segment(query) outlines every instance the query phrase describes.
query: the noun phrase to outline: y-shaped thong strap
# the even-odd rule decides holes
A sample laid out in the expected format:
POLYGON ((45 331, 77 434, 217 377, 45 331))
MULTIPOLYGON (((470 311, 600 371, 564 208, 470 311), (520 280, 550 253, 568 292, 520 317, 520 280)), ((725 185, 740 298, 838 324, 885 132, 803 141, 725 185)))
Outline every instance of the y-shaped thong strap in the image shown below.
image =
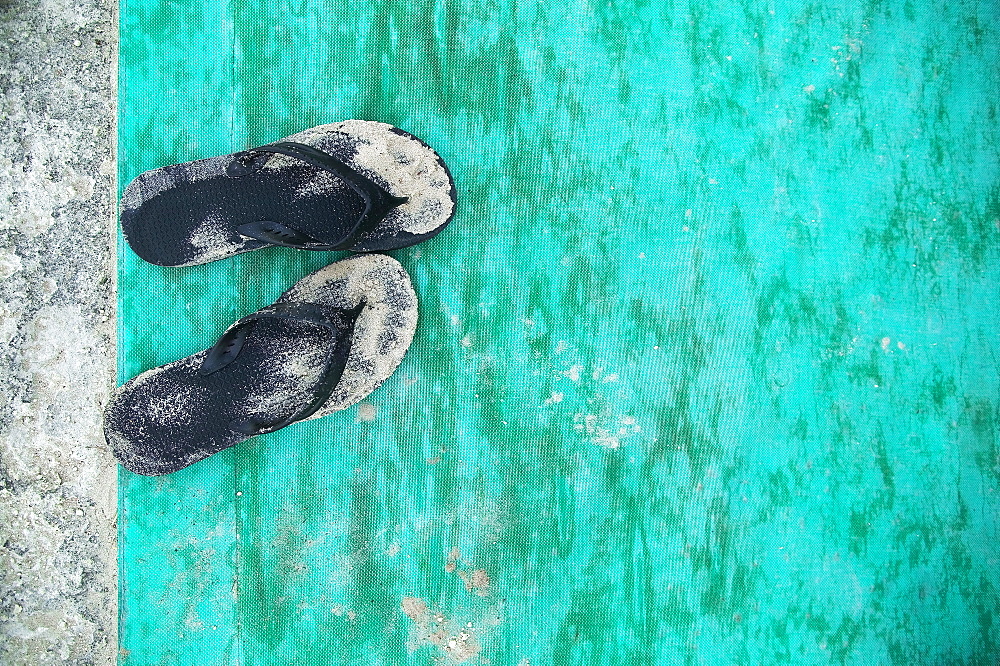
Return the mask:
POLYGON ((365 305, 364 301, 353 309, 325 308, 313 304, 280 302, 266 307, 239 320, 225 332, 205 356, 199 369, 199 374, 206 376, 219 372, 232 363, 238 356, 248 335, 259 319, 274 318, 309 323, 331 331, 335 339, 328 347, 323 371, 312 400, 301 409, 282 419, 270 422, 264 422, 253 419, 233 420, 228 426, 233 430, 249 436, 272 432, 309 417, 322 407, 331 395, 342 375, 349 355, 355 322, 365 305))
POLYGON ((350 189, 361 197, 365 205, 364 211, 348 234, 336 244, 327 244, 300 231, 274 221, 259 221, 239 225, 236 230, 242 235, 276 245, 311 250, 345 250, 353 246, 360 235, 374 227, 395 207, 406 202, 407 198, 394 196, 383 188, 336 157, 307 144, 292 142, 278 142, 254 148, 240 154, 227 168, 227 174, 236 177, 257 171, 263 167, 268 153, 287 155, 334 174, 346 183, 350 189))

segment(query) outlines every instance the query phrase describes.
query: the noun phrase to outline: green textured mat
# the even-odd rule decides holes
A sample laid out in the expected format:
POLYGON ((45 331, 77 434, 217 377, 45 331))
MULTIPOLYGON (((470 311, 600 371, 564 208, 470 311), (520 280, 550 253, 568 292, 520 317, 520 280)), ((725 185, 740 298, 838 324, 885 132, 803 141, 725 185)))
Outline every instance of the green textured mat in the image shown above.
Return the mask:
MULTIPOLYGON (((993 664, 997 659, 1000 384, 998 380, 1000 9, 996 3, 713 0, 569 3, 450 0, 435 2, 212 2, 125 0, 121 3, 120 183, 156 166, 247 148, 322 122, 358 117, 390 122, 427 140, 447 161, 457 180, 460 210, 451 227, 435 240, 394 254, 411 273, 422 307, 417 337, 398 372, 358 408, 256 439, 166 478, 120 474, 121 652, 125 664, 491 664, 495 666, 714 664, 993 664)), ((194 268, 160 269, 120 248, 120 379, 205 348, 235 319, 266 304, 300 277, 342 255, 273 249, 194 268)))

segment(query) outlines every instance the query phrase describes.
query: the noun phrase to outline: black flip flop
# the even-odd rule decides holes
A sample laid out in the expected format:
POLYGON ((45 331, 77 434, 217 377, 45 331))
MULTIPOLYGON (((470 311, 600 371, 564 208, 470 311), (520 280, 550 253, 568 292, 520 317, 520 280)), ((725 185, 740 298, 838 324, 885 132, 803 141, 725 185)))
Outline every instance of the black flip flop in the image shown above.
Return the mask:
POLYGON ((120 463, 129 470, 142 475, 159 475, 176 471, 258 434, 272 432, 302 420, 318 418, 343 409, 363 399, 393 373, 412 341, 417 319, 417 301, 407 272, 397 261, 385 255, 370 254, 352 257, 328 266, 302 279, 272 304, 234 323, 212 348, 140 374, 119 388, 112 396, 105 413, 104 433, 120 463))
POLYGON ((270 144, 239 153, 155 169, 139 175, 125 190, 121 203, 121 226, 127 242, 142 259, 161 266, 188 266, 204 263, 273 245, 312 250, 386 251, 412 245, 437 235, 454 215, 456 195, 453 181, 442 159, 426 143, 402 130, 380 122, 351 120, 314 127, 270 144))

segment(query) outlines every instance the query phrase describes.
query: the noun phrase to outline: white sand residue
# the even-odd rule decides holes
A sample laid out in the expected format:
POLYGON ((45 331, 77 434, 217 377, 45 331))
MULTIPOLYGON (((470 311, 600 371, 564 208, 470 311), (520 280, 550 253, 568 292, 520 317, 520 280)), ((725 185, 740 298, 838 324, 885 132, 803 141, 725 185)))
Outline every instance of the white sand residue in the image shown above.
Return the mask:
MULTIPOLYGON (((341 190, 347 190, 348 186, 344 181, 332 173, 322 170, 316 170, 310 177, 298 185, 295 190, 296 195, 300 197, 310 197, 329 196, 341 190)), ((285 158, 290 160, 293 158, 285 158)), ((267 163, 270 164, 271 160, 267 163)))
MULTIPOLYGON (((286 140, 314 146, 337 157, 359 172, 367 176, 395 196, 405 197, 409 200, 390 212, 381 226, 417 234, 429 233, 449 219, 454 210, 451 179, 440 158, 431 148, 414 138, 391 131, 391 125, 374 121, 349 120, 317 126, 289 136, 286 140)), ((293 158, 272 158, 264 168, 284 168, 293 158)))
POLYGON ((458 547, 453 547, 446 558, 446 562, 444 569, 447 573, 452 573, 456 571, 461 554, 458 547))
POLYGON ((162 382, 155 392, 150 392, 149 399, 146 404, 148 421, 151 423, 185 425, 191 423, 192 419, 191 414, 195 406, 202 403, 208 399, 203 390, 200 391, 195 387, 170 380, 165 386, 162 382))
POLYGON ((235 241, 227 221, 218 213, 207 215, 190 235, 188 242, 196 251, 195 256, 199 263, 205 263, 230 256, 243 250, 246 243, 235 241))
POLYGON ((372 422, 376 417, 376 406, 370 403, 363 403, 358 404, 358 412, 356 422, 372 422))
POLYGON ((167 166, 144 172, 135 178, 126 188, 122 196, 121 203, 122 210, 134 210, 154 197, 179 185, 209 179, 223 174, 233 159, 232 155, 225 155, 179 164, 167 166))
POLYGON ((371 254, 355 256, 332 264, 302 279, 285 294, 282 299, 320 303, 328 306, 350 309, 364 301, 365 305, 355 324, 351 350, 344 373, 329 400, 312 418, 319 418, 357 403, 373 391, 392 374, 401 361, 413 338, 417 322, 417 300, 409 276, 399 262, 386 255, 371 254))
POLYGON ((312 328, 310 324, 297 324, 298 337, 281 336, 279 344, 269 344, 269 363, 260 381, 246 399, 246 410, 254 417, 272 418, 277 415, 292 414, 308 403, 322 377, 327 357, 326 345, 330 343, 331 332, 312 328))
POLYGON ((401 607, 404 613, 413 620, 418 622, 423 621, 427 618, 429 611, 426 602, 422 599, 414 597, 404 597, 401 603, 401 607))

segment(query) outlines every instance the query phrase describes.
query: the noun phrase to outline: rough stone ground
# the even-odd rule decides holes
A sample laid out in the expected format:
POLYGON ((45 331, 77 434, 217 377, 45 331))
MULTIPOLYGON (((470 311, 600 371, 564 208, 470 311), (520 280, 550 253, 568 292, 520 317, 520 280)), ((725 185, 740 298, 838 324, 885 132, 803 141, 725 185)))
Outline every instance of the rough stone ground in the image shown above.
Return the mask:
POLYGON ((116 646, 116 466, 100 432, 101 411, 114 381, 114 297, 113 242, 115 4, 112 0, 0 0, 0 311, 0 664, 106 664, 114 662, 116 646))

